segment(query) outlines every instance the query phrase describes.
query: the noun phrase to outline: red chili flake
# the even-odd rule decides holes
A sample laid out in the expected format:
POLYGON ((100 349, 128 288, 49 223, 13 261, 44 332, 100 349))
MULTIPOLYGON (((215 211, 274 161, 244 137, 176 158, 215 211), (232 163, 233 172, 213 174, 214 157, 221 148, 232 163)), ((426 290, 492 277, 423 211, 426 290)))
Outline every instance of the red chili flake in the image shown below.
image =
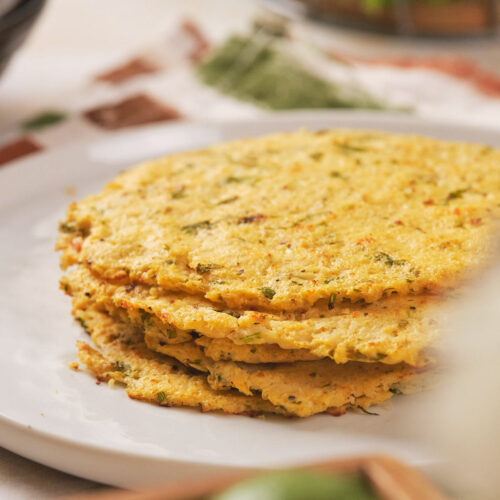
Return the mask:
POLYGON ((95 384, 98 385, 102 384, 101 383, 101 380, 96 380, 95 384))
POLYGON ((72 238, 71 244, 76 251, 79 252, 81 251, 82 247, 82 237, 72 238))
POLYGON ((394 223, 394 224, 399 225, 404 225, 404 223, 400 220, 396 220, 394 223))
POLYGON ((481 224, 482 222, 482 218, 474 218, 470 219, 470 224, 474 226, 477 226, 481 224))
POLYGON ((265 314, 260 313, 256 312, 253 312, 251 316, 252 316, 252 321, 258 322, 262 322, 265 321, 266 318, 265 314))
POLYGON ((361 245, 365 243, 372 243, 376 241, 374 238, 370 237, 366 237, 361 239, 356 242, 356 245, 361 245))
POLYGON ((266 218, 266 216, 262 214, 259 213, 254 215, 242 217, 238 221, 239 224, 246 224, 255 222, 266 218))
POLYGON ((434 205, 434 200, 430 199, 423 201, 423 204, 427 206, 434 205))

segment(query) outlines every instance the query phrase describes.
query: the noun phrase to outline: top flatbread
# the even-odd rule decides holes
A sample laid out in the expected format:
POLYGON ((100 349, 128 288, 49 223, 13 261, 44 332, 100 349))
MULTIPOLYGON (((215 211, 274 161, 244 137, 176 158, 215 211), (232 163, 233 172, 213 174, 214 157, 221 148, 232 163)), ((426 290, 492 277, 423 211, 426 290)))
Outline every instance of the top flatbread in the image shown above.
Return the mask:
POLYGON ((107 279, 122 279, 205 296, 208 300, 223 301, 230 307, 259 307, 277 310, 296 310, 330 298, 375 301, 389 288, 405 294, 452 284, 470 266, 477 264, 485 253, 492 219, 497 216, 500 197, 500 151, 483 146, 369 131, 297 132, 231 142, 195 152, 178 154, 144 164, 119 176, 100 193, 70 206, 58 245, 63 250, 62 267, 80 262, 107 279))

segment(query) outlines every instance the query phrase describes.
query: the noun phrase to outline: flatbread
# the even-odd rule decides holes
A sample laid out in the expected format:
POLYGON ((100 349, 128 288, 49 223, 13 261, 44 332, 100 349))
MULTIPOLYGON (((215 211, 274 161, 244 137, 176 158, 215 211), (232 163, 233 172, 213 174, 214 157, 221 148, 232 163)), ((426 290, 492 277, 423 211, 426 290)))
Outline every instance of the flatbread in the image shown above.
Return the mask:
POLYGON ((331 407, 342 407, 366 409, 390 399, 396 393, 404 393, 405 384, 418 375, 418 369, 403 364, 397 365, 385 365, 381 363, 370 363, 350 362, 340 366, 329 359, 315 361, 304 361, 293 363, 256 365, 232 362, 215 362, 210 368, 210 375, 208 379, 212 387, 217 388, 222 386, 235 388, 244 394, 251 395, 259 394, 262 398, 287 411, 301 417, 305 417, 322 412, 331 407))
POLYGON ((392 397, 394 393, 404 393, 403 387, 415 378, 419 373, 419 369, 403 364, 395 365, 385 365, 381 363, 367 363, 351 362, 341 365, 327 359, 312 361, 301 361, 292 363, 252 364, 229 361, 214 361, 206 356, 202 349, 194 342, 174 345, 162 344, 158 338, 146 335, 146 344, 151 350, 172 356, 187 365, 209 374, 208 381, 214 389, 223 390, 234 388, 247 395, 258 395, 286 411, 301 417, 305 417, 326 411, 331 408, 368 408, 392 397))
POLYGON ((194 374, 174 359, 154 353, 145 347, 142 333, 129 324, 120 321, 95 308, 75 311, 76 315, 84 322, 99 352, 83 342, 78 342, 79 358, 99 380, 112 380, 125 384, 127 393, 131 398, 167 406, 185 406, 198 408, 202 411, 221 411, 225 413, 253 415, 263 413, 287 414, 281 409, 276 407, 256 396, 246 396, 235 391, 222 391, 212 389, 208 384, 205 376, 194 374))
POLYGON ((62 287, 72 295, 75 308, 83 307, 84 302, 93 301, 106 305, 110 311, 116 309, 127 313, 131 321, 139 326, 145 314, 154 321, 145 322, 146 329, 152 325, 157 333, 164 332, 163 341, 168 344, 192 340, 192 332, 215 339, 228 339, 237 345, 276 345, 285 350, 305 350, 318 357, 329 357, 338 363, 351 361, 382 362, 389 364, 404 362, 413 365, 424 365, 428 360, 428 350, 438 333, 438 326, 434 317, 434 305, 439 302, 438 298, 430 296, 401 296, 392 294, 389 289, 387 298, 370 304, 360 303, 335 303, 331 309, 328 304, 318 305, 302 313, 279 314, 266 312, 229 310, 199 297, 165 292, 157 287, 118 285, 96 278, 84 266, 79 266, 62 279, 62 287))
POLYGON ((257 307, 277 311, 300 310, 328 298, 377 301, 388 288, 404 295, 454 285, 467 269, 481 262, 487 250, 492 220, 498 216, 500 197, 500 152, 489 147, 380 132, 335 130, 316 132, 303 131, 240 140, 199 151, 177 154, 141 165, 118 176, 102 192, 70 206, 58 243, 64 268, 79 262, 106 279, 160 286, 165 289, 200 295, 214 302, 222 301, 230 308, 245 309, 257 307))
POLYGON ((216 361, 238 361, 252 364, 257 363, 281 363, 310 360, 317 360, 321 358, 311 353, 305 349, 282 349, 276 344, 236 344, 230 340, 222 338, 213 338, 202 336, 195 340, 196 344, 202 348, 205 355, 209 358, 216 361))

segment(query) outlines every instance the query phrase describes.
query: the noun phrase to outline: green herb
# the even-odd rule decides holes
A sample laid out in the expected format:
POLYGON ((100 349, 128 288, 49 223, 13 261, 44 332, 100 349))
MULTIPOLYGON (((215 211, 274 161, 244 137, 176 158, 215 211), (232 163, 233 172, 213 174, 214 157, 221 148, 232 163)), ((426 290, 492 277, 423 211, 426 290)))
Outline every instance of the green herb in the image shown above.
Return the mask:
POLYGON ((86 333, 90 333, 88 327, 86 323, 82 318, 78 317, 76 319, 81 326, 84 330, 86 333))
POLYGON ((363 406, 358 405, 357 408, 361 410, 363 413, 374 416, 379 416, 379 414, 374 412, 371 412, 362 407, 363 406))
POLYGON ((226 313, 224 314, 227 314, 236 318, 240 318, 241 316, 242 315, 237 312, 233 311, 222 311, 226 313))
POLYGON ((165 393, 162 391, 161 391, 157 393, 157 399, 158 403, 162 404, 166 402, 167 399, 165 393))
POLYGON ((151 317, 151 315, 145 311, 143 310, 139 310, 141 319, 142 327, 145 328, 147 324, 151 317))
POLYGON ((186 196, 184 187, 180 187, 180 188, 173 192, 171 196, 173 200, 174 199, 180 199, 185 197, 186 196))
POLYGON ((309 155, 312 160, 318 161, 322 159, 324 155, 324 153, 320 152, 314 152, 309 155))
POLYGON ((404 260, 399 260, 395 259, 391 256, 388 254, 384 252, 379 252, 374 255, 374 257, 376 261, 380 261, 389 266, 398 265, 403 265, 407 262, 404 260))
POLYGON ((396 388, 390 388, 389 391, 394 394, 397 395, 402 395, 404 394, 400 389, 396 388))
POLYGON ((249 343, 257 339, 261 338, 261 333, 257 332, 256 333, 250 334, 239 339, 241 342, 245 343, 249 343))
POLYGON ((61 232, 68 233, 72 233, 77 231, 77 228, 75 224, 73 223, 65 222, 59 224, 59 229, 61 232))
POLYGON ((200 274, 205 274, 215 269, 217 269, 221 268, 221 266, 216 264, 206 264, 198 263, 196 267, 196 271, 200 274))
POLYGON ((245 176, 240 177, 230 176, 223 181, 222 184, 240 183, 247 182, 253 180, 253 177, 245 176))
POLYGON ((469 188, 462 188, 464 189, 459 189, 451 192, 449 193, 446 199, 446 202, 448 202, 454 199, 457 199, 462 198, 464 193, 468 191, 469 188))
POLYGON ((66 119, 66 115, 60 112, 56 111, 46 111, 26 121, 21 124, 22 129, 28 131, 32 131, 44 128, 51 125, 54 125, 66 119))
POLYGON ((369 150, 368 149, 361 147, 348 144, 343 144, 335 143, 335 146, 339 149, 344 153, 357 153, 366 152, 369 150))
POLYGON ((328 309, 331 310, 334 308, 335 303, 336 299, 336 295, 335 293, 331 293, 328 299, 328 309))
POLYGON ((121 361, 116 361, 114 364, 114 366, 115 370, 124 373, 128 372, 131 368, 129 365, 121 361))
POLYGON ((202 361, 201 359, 198 359, 190 361, 190 364, 197 365, 201 365, 202 361))
POLYGON ((169 339, 176 338, 177 336, 177 331, 174 326, 168 325, 165 331, 166 332, 164 332, 169 339))
POLYGON ((266 287, 261 287, 260 290, 265 297, 270 300, 272 300, 276 293, 276 291, 269 287, 265 286, 266 287))
POLYGON ((387 354, 380 352, 378 352, 375 357, 375 361, 379 361, 387 357, 387 354))
POLYGON ((216 204, 219 205, 228 204, 233 202, 240 198, 238 197, 240 196, 234 196, 223 200, 216 204))
POLYGON ((181 229, 185 232, 189 234, 195 234, 199 231, 197 230, 206 229, 211 229, 213 226, 211 222, 207 220, 196 223, 188 225, 182 226, 181 229))
POLYGON ((339 178, 343 180, 347 180, 348 178, 339 172, 337 171, 332 171, 330 174, 331 177, 335 178, 339 178))
POLYGON ((336 280, 341 279, 338 277, 330 277, 332 278, 328 278, 324 280, 324 284, 328 284, 333 281, 336 280))

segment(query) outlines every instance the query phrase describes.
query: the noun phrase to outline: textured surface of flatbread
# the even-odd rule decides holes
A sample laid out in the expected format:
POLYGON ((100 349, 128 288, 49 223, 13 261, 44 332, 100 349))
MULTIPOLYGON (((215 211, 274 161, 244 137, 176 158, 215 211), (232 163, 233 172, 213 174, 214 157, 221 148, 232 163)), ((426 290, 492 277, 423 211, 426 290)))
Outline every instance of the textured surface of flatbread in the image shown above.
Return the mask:
POLYGON ((80 266, 68 274, 62 281, 63 288, 74 296, 74 306, 78 309, 80 303, 91 300, 125 311, 136 324, 144 323, 146 328, 151 328, 158 333, 164 332, 163 341, 168 344, 192 339, 189 332, 194 331, 205 336, 217 339, 228 339, 234 343, 245 345, 275 344, 284 349, 304 349, 319 357, 330 357, 338 363, 350 361, 380 361, 390 364, 405 362, 412 365, 420 365, 426 363, 426 350, 438 334, 433 308, 436 297, 414 296, 402 297, 390 294, 387 298, 371 304, 362 304, 335 303, 331 309, 326 305, 319 305, 304 312, 280 314, 254 311, 233 311, 220 308, 202 298, 165 292, 161 289, 144 286, 115 285, 96 278, 84 267, 80 266))
POLYGON ((329 298, 375 301, 389 288, 405 294, 454 284, 466 269, 480 262, 486 250, 491 220, 497 216, 500 195, 500 151, 483 146, 369 131, 297 132, 231 142, 195 152, 178 154, 141 165, 117 177, 100 193, 70 206, 57 247, 63 250, 62 264, 83 263, 105 278, 144 283, 206 296, 211 301, 223 301, 231 308, 261 307, 276 310, 297 310, 329 298))
MULTIPOLYGON (((127 393, 131 398, 166 406, 181 406, 196 407, 204 411, 221 411, 225 413, 253 415, 268 413, 287 415, 306 416, 319 412, 306 411, 302 406, 292 407, 292 411, 286 410, 284 406, 275 406, 255 394, 246 395, 234 390, 232 381, 225 384, 215 367, 225 368, 225 363, 209 361, 212 382, 209 386, 205 375, 196 375, 173 358, 153 352, 145 347, 142 333, 131 324, 112 317, 93 306, 85 310, 78 310, 74 313, 84 324, 98 350, 93 348, 84 342, 78 341, 78 357, 99 380, 120 382, 126 386, 127 393)), ((349 398, 338 397, 334 399, 345 404, 325 408, 321 411, 337 415, 344 413, 346 409, 353 407, 353 402, 362 402, 366 406, 382 400, 363 396, 359 401, 349 398)), ((168 346, 179 349, 188 347, 188 343, 168 346)), ((193 342, 193 349, 200 349, 193 342)))
POLYGON ((402 388, 418 375, 419 370, 404 364, 394 365, 385 365, 381 363, 367 363, 351 362, 340 365, 328 359, 287 363, 250 364, 230 361, 214 361, 206 356, 202 350, 195 342, 174 345, 162 344, 157 337, 146 336, 146 345, 152 350, 175 357, 179 361, 209 374, 208 381, 213 388, 219 390, 235 388, 247 395, 260 395, 264 399, 297 416, 304 417, 323 412, 331 408, 361 408, 365 409, 391 398, 393 394, 403 392, 402 388))
POLYGON ((77 311, 78 317, 84 322, 99 352, 83 342, 78 342, 79 358, 100 380, 114 380, 125 384, 127 393, 131 398, 169 406, 185 406, 199 408, 203 411, 222 411, 226 413, 241 414, 276 413, 281 414, 287 413, 256 396, 246 396, 235 391, 221 391, 212 389, 208 384, 205 376, 193 374, 181 364, 171 358, 154 353, 145 348, 142 334, 129 324, 124 323, 94 308, 90 308, 85 311, 77 311))
POLYGON ((228 339, 218 338, 213 338, 202 336, 195 340, 196 344, 202 347, 205 355, 209 358, 216 361, 236 361, 248 363, 281 363, 311 360, 317 360, 321 358, 312 354, 305 349, 282 349, 276 344, 236 344, 228 339))
POLYGON ((301 417, 305 417, 322 412, 331 407, 343 407, 367 409, 371 406, 381 403, 391 398, 396 393, 403 392, 402 388, 409 380, 417 375, 417 369, 404 365, 385 365, 381 363, 368 363, 350 362, 340 366, 329 359, 315 361, 304 361, 295 363, 254 365, 234 362, 215 362, 210 368, 209 381, 214 388, 223 387, 232 387, 247 395, 259 394, 264 399, 283 409, 301 417))

